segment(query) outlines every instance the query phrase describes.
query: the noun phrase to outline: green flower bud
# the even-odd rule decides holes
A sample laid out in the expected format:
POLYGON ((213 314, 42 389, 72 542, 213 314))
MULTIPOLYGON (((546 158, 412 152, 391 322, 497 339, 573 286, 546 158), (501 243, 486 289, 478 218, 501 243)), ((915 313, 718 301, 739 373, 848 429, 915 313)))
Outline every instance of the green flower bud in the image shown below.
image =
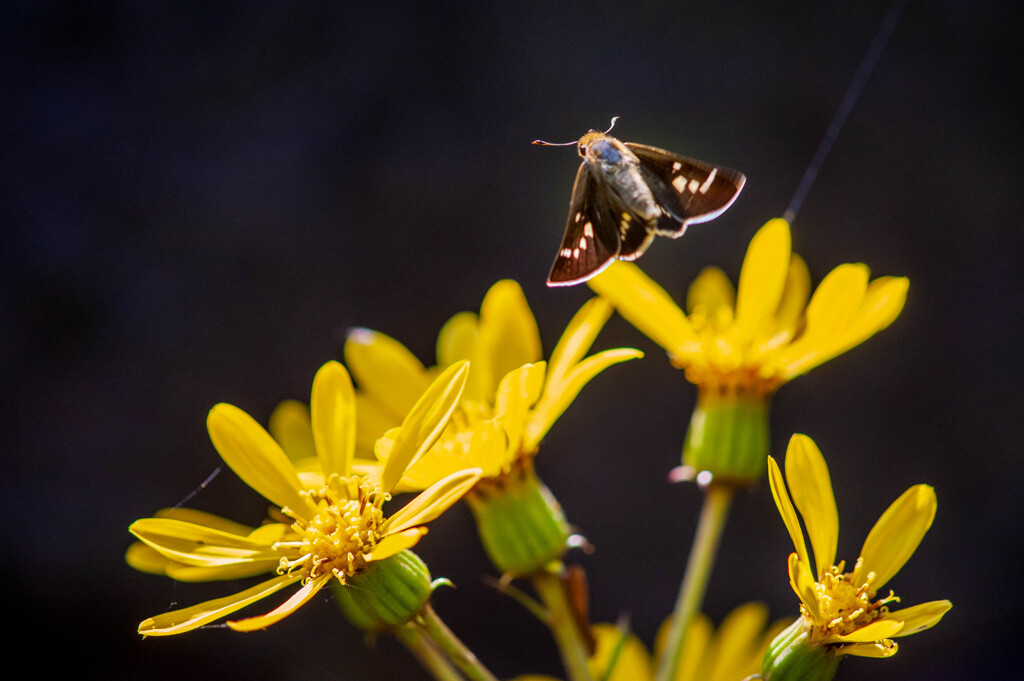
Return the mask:
POLYGON ((707 471, 715 481, 745 484, 759 479, 765 472, 770 440, 768 415, 771 396, 734 394, 725 395, 707 394, 702 390, 699 395, 686 436, 682 454, 683 464, 690 467, 697 473, 707 471))
POLYGON ((465 498, 475 517, 479 536, 486 552, 493 564, 504 574, 519 575, 531 574, 544 569, 563 555, 570 532, 560 505, 548 489, 534 473, 531 459, 525 457, 515 464, 510 472, 496 478, 482 479, 465 498))
POLYGON ((800 618, 775 638, 766 651, 762 661, 761 673, 767 681, 831 681, 835 674, 840 658, 826 646, 816 646, 808 643, 808 633, 804 631, 804 619, 800 618))
POLYGON ((416 616, 428 601, 433 589, 430 573, 426 565, 416 554, 409 550, 404 550, 399 553, 383 560, 371 562, 367 568, 346 579, 345 585, 332 579, 335 598, 343 612, 352 624, 363 630, 380 630, 404 624, 416 616))

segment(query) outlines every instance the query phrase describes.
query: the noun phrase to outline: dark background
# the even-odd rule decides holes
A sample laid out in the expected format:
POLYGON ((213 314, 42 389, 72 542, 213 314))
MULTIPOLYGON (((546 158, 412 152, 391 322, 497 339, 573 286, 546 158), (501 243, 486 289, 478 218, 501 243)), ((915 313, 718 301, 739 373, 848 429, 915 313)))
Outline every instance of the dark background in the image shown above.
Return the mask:
MULTIPOLYGON (((503 276, 519 279, 539 320, 547 353, 589 289, 546 289, 544 279, 559 242, 577 159, 573 150, 532 147, 534 137, 566 142, 620 114, 615 135, 742 169, 749 182, 734 208, 676 242, 658 239, 641 265, 680 300, 700 267, 718 263, 735 278, 749 238, 764 221, 782 213, 889 5, 884 0, 861 3, 572 3, 358 3, 5 3, 0 10, 3 268, 0 347, 3 356, 5 605, 18 644, 41 646, 32 663, 52 674, 90 671, 108 678, 382 679, 427 677, 392 639, 368 649, 324 596, 267 632, 243 635, 217 627, 177 637, 140 640, 136 624, 147 616, 239 590, 239 584, 190 585, 136 573, 122 563, 130 522, 189 495, 220 462, 203 428, 209 406, 228 400, 264 421, 279 399, 306 398, 316 368, 339 355, 345 329, 357 324, 386 331, 431 363, 436 331, 454 311, 477 308, 488 286, 503 276)), ((1021 549, 1021 255, 1019 45, 1015 3, 911 2, 794 225, 794 243, 817 281, 840 262, 865 261, 876 274, 908 275, 912 285, 904 314, 883 334, 782 389, 773 406, 773 451, 780 456, 792 431, 814 436, 830 463, 842 520, 840 555, 852 559, 875 518, 910 484, 934 484, 941 504, 931 533, 891 585, 906 605, 946 597, 955 605, 939 627, 905 640, 894 660, 850 660, 840 670, 841 679, 1005 678, 1015 663, 1022 599, 1014 558, 1021 549)), ((648 358, 612 369, 589 386, 552 431, 537 462, 540 472, 598 551, 581 559, 591 575, 594 619, 612 621, 624 610, 647 641, 672 606, 701 498, 693 487, 665 483, 678 455, 695 392, 649 340, 614 317, 597 346, 640 346, 648 358)), ((479 579, 489 571, 462 506, 437 523, 417 551, 459 587, 436 596, 436 608, 499 676, 561 670, 541 624, 479 579)), ((796 614, 796 600, 786 582, 787 537, 764 480, 736 502, 705 604, 716 621, 740 601, 764 599, 775 617, 796 614)), ((266 504, 226 470, 189 504, 257 524, 266 504)))

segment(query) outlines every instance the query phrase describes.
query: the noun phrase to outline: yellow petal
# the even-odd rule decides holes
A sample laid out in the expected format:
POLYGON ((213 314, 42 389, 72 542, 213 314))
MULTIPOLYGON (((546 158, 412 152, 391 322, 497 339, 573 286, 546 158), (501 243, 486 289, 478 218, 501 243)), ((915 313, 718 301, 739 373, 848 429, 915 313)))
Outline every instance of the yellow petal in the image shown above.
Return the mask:
POLYGON ((403 344, 382 333, 362 328, 350 330, 344 348, 344 360, 360 389, 372 398, 393 418, 401 420, 426 388, 430 381, 422 364, 403 344))
POLYGON ((312 432, 316 447, 316 452, 324 473, 328 478, 332 475, 350 476, 355 447, 356 425, 356 406, 354 389, 348 373, 340 363, 332 361, 326 363, 317 373, 312 386, 311 403, 312 432))
POLYGON ((733 286, 727 275, 721 269, 712 266, 704 268, 690 285, 687 292, 686 309, 688 313, 693 314, 696 310, 707 319, 714 320, 717 316, 719 307, 724 307, 734 311, 736 294, 733 286))
POLYGON ((489 382, 491 395, 503 376, 514 369, 525 364, 537 362, 541 359, 541 342, 537 324, 519 284, 512 280, 501 280, 491 287, 483 300, 480 313, 479 342, 490 376, 489 382))
POLYGON ((125 555, 125 560, 132 568, 145 573, 164 576, 167 574, 167 568, 174 562, 161 554, 151 547, 140 541, 131 543, 125 555))
POLYGON ((897 634, 904 627, 903 622, 892 619, 878 619, 843 636, 826 636, 821 642, 825 644, 844 643, 865 643, 878 641, 889 638, 897 634))
MULTIPOLYGON (((714 660, 708 656, 710 643, 714 634, 714 626, 710 619, 704 615, 698 614, 692 621, 687 631, 679 664, 673 681, 705 681, 709 669, 714 667, 714 660)), ((659 636, 663 630, 666 640, 671 618, 667 618, 659 631, 659 636)), ((664 640, 659 647, 664 648, 664 640)))
POLYGON ((309 406, 295 400, 286 400, 279 404, 271 414, 268 425, 268 429, 273 438, 278 442, 287 455, 293 462, 314 457, 316 453, 315 445, 313 439, 309 406))
POLYGON ((768 609, 763 603, 744 603, 733 609, 720 624, 715 634, 709 653, 715 661, 714 669, 709 671, 704 678, 708 681, 735 681, 755 672, 759 664, 760 643, 761 636, 768 622, 768 609))
POLYGON ((838 654, 874 658, 886 658, 895 655, 898 649, 898 645, 892 641, 888 639, 874 642, 854 644, 837 649, 838 654))
POLYGON ((838 538, 838 515, 827 466, 823 457, 813 440, 805 435, 795 434, 790 441, 785 460, 786 477, 793 500, 803 519, 815 558, 815 574, 818 578, 834 564, 838 538))
POLYGON ((596 648, 588 663, 591 675, 595 680, 618 681, 647 681, 653 677, 650 656, 646 648, 637 636, 612 624, 606 623, 598 623, 591 628, 596 641, 596 648), (613 663, 615 667, 609 668, 613 663))
POLYGON ((246 537, 251 541, 269 546, 281 541, 285 540, 286 535, 292 535, 293 539, 296 535, 292 530, 290 524, 280 523, 268 523, 252 530, 246 537))
POLYGON ((312 598, 334 575, 329 572, 312 580, 297 591, 284 603, 273 611, 261 616, 252 617, 241 620, 227 622, 228 627, 238 632, 248 632, 266 628, 278 622, 294 612, 312 598))
POLYGON ((213 514, 198 510, 184 507, 159 509, 153 517, 179 520, 207 527, 242 536, 248 536, 254 528, 213 514))
POLYGON ((804 372, 854 347, 888 326, 898 317, 905 303, 909 282, 906 278, 894 277, 882 277, 870 283, 860 307, 846 326, 838 330, 827 339, 818 339, 817 343, 796 345, 788 350, 782 359, 786 367, 786 376, 791 377, 804 372))
POLYGON ((370 397, 360 392, 356 392, 356 411, 357 417, 356 444, 357 450, 361 456, 372 454, 376 440, 384 435, 387 431, 400 425, 401 419, 394 416, 370 397))
POLYGON ((591 347, 596 337, 607 321, 613 311, 611 304, 600 298, 593 298, 583 305, 567 326, 551 355, 548 365, 547 380, 549 385, 559 383, 570 369, 584 357, 591 347))
POLYGON ((815 581, 811 573, 809 564, 800 560, 796 553, 791 553, 788 559, 788 571, 791 587, 807 610, 814 622, 818 624, 822 622, 821 614, 816 595, 815 581))
POLYGON ((791 378, 839 354, 833 350, 842 342, 845 329, 852 321, 863 303, 867 290, 868 268, 862 264, 845 264, 834 269, 820 284, 809 302, 806 313, 806 324, 803 334, 778 354, 778 362, 786 368, 786 375, 791 378))
POLYGON ((495 414, 504 430, 508 440, 507 445, 508 449, 513 455, 519 452, 528 410, 539 398, 544 385, 545 372, 546 366, 544 362, 522 366, 506 374, 500 382, 495 398, 495 414))
MULTIPOLYGON (((393 491, 397 493, 423 490, 445 477, 470 468, 482 468, 483 477, 496 477, 503 471, 507 457, 506 437, 503 430, 495 420, 489 420, 451 434, 445 434, 433 448, 408 467, 393 491)), ((378 452, 385 461, 391 444, 386 437, 378 442, 378 452)))
POLYGON ((208 601, 186 608, 161 614, 143 621, 139 627, 139 633, 148 636, 177 634, 186 632, 225 616, 278 591, 302 578, 301 570, 294 573, 279 576, 239 593, 226 597, 208 601))
POLYGON ((784 219, 776 218, 766 223, 755 235, 751 241, 741 269, 736 302, 735 328, 740 339, 750 338, 764 327, 767 321, 772 319, 778 309, 790 264, 791 240, 789 225, 784 219))
POLYGON ((232 405, 222 403, 215 406, 208 415, 207 425, 211 440, 225 462, 248 485, 278 506, 287 507, 302 516, 313 512, 308 502, 298 494, 303 489, 295 468, 276 441, 254 420, 243 411, 232 405))
POLYGON ((605 271, 587 281, 592 289, 616 308, 620 315, 672 355, 682 355, 699 346, 696 336, 686 316, 661 287, 643 273, 633 262, 614 261, 605 271))
POLYGON ((768 461, 768 471, 770 486, 775 502, 796 550, 799 560, 806 565, 810 564, 802 530, 794 507, 786 490, 785 484, 782 473, 774 459, 769 456, 768 461))
POLYGON ((914 552, 932 523, 937 509, 937 502, 933 488, 927 485, 915 485, 898 498, 884 513, 870 532, 861 550, 862 563, 854 570, 853 581, 860 585, 871 572, 875 574, 871 585, 872 593, 876 592, 896 574, 914 552))
POLYGON ((486 403, 492 398, 494 385, 490 384, 490 370, 480 348, 479 316, 472 312, 460 312, 449 319, 443 326, 439 333, 436 345, 437 366, 446 367, 461 360, 468 360, 471 364, 463 399, 486 403))
POLYGON ((589 381, 612 365, 642 357, 643 353, 637 350, 626 348, 618 348, 597 353, 577 364, 556 384, 549 384, 548 388, 534 409, 528 422, 523 445, 524 451, 534 451, 551 427, 574 400, 580 391, 589 381))
POLYGON ((875 333, 887 327, 898 317, 904 306, 909 287, 909 279, 902 277, 882 277, 870 283, 861 305, 852 321, 844 330, 837 354, 862 342, 875 333))
POLYGON ((470 312, 460 312, 451 317, 442 327, 438 335, 436 346, 437 366, 449 366, 457 361, 464 360, 473 361, 476 349, 478 334, 479 318, 477 314, 470 312))
POLYGON ((173 563, 166 568, 166 576, 177 581, 193 583, 200 582, 235 580, 242 579, 274 572, 279 564, 279 559, 270 559, 235 564, 210 567, 198 567, 177 563, 173 563))
POLYGON ((381 478, 381 487, 390 493, 408 466, 431 447, 440 435, 458 403, 467 378, 468 363, 464 361, 450 366, 430 385, 406 416, 389 453, 381 478))
POLYGON ((904 626, 895 636, 900 637, 915 634, 930 628, 939 622, 947 611, 953 606, 949 600, 940 600, 921 604, 890 613, 890 617, 903 622, 904 626))
POLYGON ((807 335, 824 337, 849 323, 859 309, 867 291, 869 272, 868 268, 860 263, 848 263, 837 267, 822 280, 807 306, 807 335))
POLYGON ((428 523, 439 516, 473 487, 480 478, 480 468, 474 468, 455 473, 439 481, 421 493, 385 522, 381 530, 389 534, 402 532, 407 529, 428 523))
POLYGON ((364 555, 367 561, 383 560, 397 554, 403 550, 412 548, 428 532, 428 528, 421 526, 411 528, 395 533, 387 535, 375 546, 372 552, 364 555))
POLYGON ((791 256, 785 285, 776 315, 776 331, 785 333, 791 338, 797 331, 810 295, 810 275, 806 264, 799 255, 794 252, 791 256))
POLYGON ((146 544, 167 558, 184 564, 202 567, 212 567, 259 560, 278 560, 282 555, 269 545, 241 536, 206 527, 172 519, 149 518, 136 521, 129 527, 129 531, 146 544))

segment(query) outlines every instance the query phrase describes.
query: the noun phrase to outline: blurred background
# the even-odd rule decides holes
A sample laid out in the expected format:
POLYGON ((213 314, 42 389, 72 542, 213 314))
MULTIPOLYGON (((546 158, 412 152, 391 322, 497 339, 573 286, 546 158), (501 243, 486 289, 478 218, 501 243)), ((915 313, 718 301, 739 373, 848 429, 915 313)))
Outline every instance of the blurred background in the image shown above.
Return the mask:
MULTIPOLYGON (((426 679, 407 652, 389 638, 367 648, 325 595, 267 632, 243 635, 215 627, 177 637, 140 640, 135 627, 147 616, 239 590, 239 584, 183 584, 131 571, 123 562, 130 522, 184 499, 221 463, 204 430, 205 413, 219 400, 238 405, 263 422, 282 398, 306 399, 317 367, 340 356, 345 330, 358 324, 387 332, 431 364, 436 333, 450 314, 478 307, 489 285, 506 276, 522 282, 549 352, 589 288, 549 289, 543 284, 559 243, 577 159, 574 150, 531 147, 530 140, 570 141, 620 115, 615 135, 743 170, 749 183, 732 209, 677 241, 658 239, 640 265, 679 300, 700 268, 716 263, 735 278, 751 235, 769 218, 781 215, 889 6, 877 2, 554 3, 12 2, 0 6, 3 261, 0 316, 5 444, 0 500, 9 546, 2 576, 16 638, 53 648, 35 663, 52 675, 88 670, 107 678, 426 679)), ((936 522, 914 557, 891 583, 905 605, 948 597, 955 606, 938 628, 903 641, 895 659, 844 662, 839 679, 1008 678, 1023 599, 1012 570, 1021 548, 1021 202, 1020 33, 1013 2, 911 2, 793 226, 794 243, 817 281, 840 262, 864 261, 875 275, 907 275, 912 282, 905 312, 886 332, 782 389, 773 404, 773 451, 780 456, 792 432, 811 434, 829 460, 841 518, 840 555, 853 560, 874 520, 911 483, 930 482, 940 499, 936 522)), ((665 480, 678 458, 695 392, 655 345, 615 316, 598 339, 597 347, 639 346, 647 358, 608 370, 588 387, 548 436, 536 465, 575 523, 597 548, 592 555, 573 554, 591 576, 593 619, 611 622, 624 612, 648 643, 674 601, 701 499, 694 487, 665 480)), ((540 623, 481 580, 490 571, 464 507, 439 520, 416 550, 459 588, 436 595, 436 609, 499 677, 528 671, 561 674, 555 649, 540 623)), ((764 481, 738 496, 704 607, 717 622, 741 601, 764 600, 775 618, 797 614, 785 573, 790 544, 764 481)), ((267 504, 226 469, 188 504, 256 525, 267 504)))

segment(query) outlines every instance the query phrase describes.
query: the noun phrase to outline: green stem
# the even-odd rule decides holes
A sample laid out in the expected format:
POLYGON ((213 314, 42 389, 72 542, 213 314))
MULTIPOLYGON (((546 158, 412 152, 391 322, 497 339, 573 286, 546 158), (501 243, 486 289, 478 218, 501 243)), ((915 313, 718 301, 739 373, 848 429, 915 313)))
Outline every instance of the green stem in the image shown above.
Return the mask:
POLYGON ((547 623, 553 634, 561 655, 569 681, 592 681, 588 664, 588 650, 573 611, 560 574, 541 571, 531 577, 534 588, 547 610, 547 623))
POLYGON ((424 668, 438 681, 465 681, 464 677, 456 670, 440 650, 426 637, 425 633, 414 625, 408 624, 394 629, 395 635, 417 659, 424 668))
POLYGON ((685 637, 691 622, 700 609, 734 491, 734 486, 713 483, 707 488, 697 530, 673 615, 666 644, 659 662, 656 681, 672 681, 680 661, 685 637))
POLYGON ((497 679, 455 635, 444 623, 428 602, 420 612, 415 621, 430 639, 462 672, 471 681, 497 681, 497 679))

